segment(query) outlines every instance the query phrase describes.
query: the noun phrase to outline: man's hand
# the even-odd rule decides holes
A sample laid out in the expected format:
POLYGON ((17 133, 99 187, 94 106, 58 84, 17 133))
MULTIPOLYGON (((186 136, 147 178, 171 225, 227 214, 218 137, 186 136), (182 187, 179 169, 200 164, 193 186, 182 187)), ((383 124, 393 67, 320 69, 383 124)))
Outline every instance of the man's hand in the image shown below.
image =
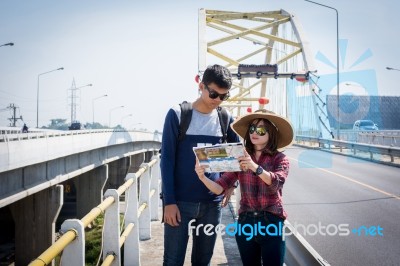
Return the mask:
POLYGON ((172 226, 179 226, 179 224, 181 221, 181 217, 179 209, 177 205, 176 204, 172 204, 170 205, 166 205, 164 208, 164 222, 172 226))
POLYGON ((231 187, 231 188, 225 190, 224 195, 224 197, 222 201, 222 207, 228 206, 226 205, 229 203, 231 196, 233 193, 235 189, 235 187, 231 187))

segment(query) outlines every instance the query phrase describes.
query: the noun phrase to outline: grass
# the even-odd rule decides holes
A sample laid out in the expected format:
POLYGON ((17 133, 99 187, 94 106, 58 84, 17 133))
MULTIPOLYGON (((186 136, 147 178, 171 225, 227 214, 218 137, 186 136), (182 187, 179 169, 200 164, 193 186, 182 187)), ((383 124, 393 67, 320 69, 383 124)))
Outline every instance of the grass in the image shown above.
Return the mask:
POLYGON ((87 228, 86 231, 85 242, 86 240, 85 251, 85 255, 86 253, 85 259, 86 265, 96 265, 98 259, 101 254, 100 254, 102 242, 102 232, 104 221, 104 215, 99 215, 92 223, 92 224, 91 228, 87 228))

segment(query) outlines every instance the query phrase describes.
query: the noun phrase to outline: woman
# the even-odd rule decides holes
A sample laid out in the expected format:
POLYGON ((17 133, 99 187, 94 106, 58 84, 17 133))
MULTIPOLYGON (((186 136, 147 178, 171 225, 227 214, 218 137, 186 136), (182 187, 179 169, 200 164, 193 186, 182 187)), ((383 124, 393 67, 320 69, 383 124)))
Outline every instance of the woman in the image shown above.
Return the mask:
POLYGON ((215 182, 205 177, 205 168, 197 162, 195 170, 202 182, 215 194, 220 194, 233 186, 238 179, 240 183, 241 195, 237 231, 235 235, 242 261, 244 265, 270 265, 284 265, 285 244, 278 229, 282 227, 287 215, 283 208, 282 195, 282 188, 288 174, 289 162, 286 156, 277 150, 291 144, 293 137, 293 130, 291 125, 286 119, 267 110, 259 110, 253 113, 245 115, 232 123, 232 129, 244 139, 245 156, 238 158, 242 171, 225 173, 215 182), (257 232, 256 226, 261 229, 261 233, 257 232), (249 235, 250 230, 253 234, 249 235))

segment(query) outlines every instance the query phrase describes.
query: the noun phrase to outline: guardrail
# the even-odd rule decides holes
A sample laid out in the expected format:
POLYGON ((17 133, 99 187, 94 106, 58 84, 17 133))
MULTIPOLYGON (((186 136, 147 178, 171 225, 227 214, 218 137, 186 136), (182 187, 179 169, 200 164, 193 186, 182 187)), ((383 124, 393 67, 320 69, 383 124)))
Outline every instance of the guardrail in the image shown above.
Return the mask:
POLYGON ((307 265, 308 266, 317 266, 321 265, 326 266, 330 265, 329 262, 324 259, 306 240, 301 234, 297 232, 295 228, 289 221, 285 220, 285 225, 290 232, 289 233, 285 231, 284 234, 286 234, 286 244, 285 263, 286 265, 295 266, 307 265))
POLYGON ((89 130, 73 130, 67 131, 59 130, 55 130, 37 131, 33 132, 23 133, 19 130, 11 131, 7 130, 0 130, 0 142, 21 141, 21 140, 38 139, 44 138, 61 137, 66 136, 83 135, 100 133, 115 132, 131 132, 154 133, 154 139, 161 139, 161 133, 157 132, 153 132, 138 130, 132 130, 100 129, 91 129, 89 130))
POLYGON ((335 148, 339 148, 341 153, 343 148, 352 150, 353 155, 357 155, 358 151, 364 152, 368 152, 370 155, 370 160, 374 159, 374 154, 386 155, 390 156, 392 164, 394 161, 394 157, 400 157, 400 148, 388 146, 359 143, 329 139, 325 139, 313 137, 303 136, 296 136, 296 140, 298 143, 303 142, 311 142, 318 143, 320 147, 325 146, 329 149, 335 148))
POLYGON ((371 131, 349 130, 341 130, 340 135, 340 139, 346 141, 361 143, 388 146, 400 147, 400 130, 385 130, 371 131))
POLYGON ((103 265, 121 265, 121 249, 124 245, 124 258, 125 264, 132 265, 140 265, 140 255, 139 240, 151 239, 151 231, 150 226, 151 220, 158 220, 159 192, 159 157, 154 155, 149 163, 143 163, 136 173, 128 173, 125 179, 127 181, 117 189, 110 189, 105 192, 103 202, 94 208, 86 215, 81 220, 77 219, 70 219, 65 221, 61 226, 62 235, 55 243, 29 264, 31 266, 42 266, 50 264, 55 257, 62 252, 61 265, 85 265, 85 228, 101 214, 105 214, 103 229, 103 245, 102 249, 103 265), (120 196, 126 192, 125 199, 126 206, 124 220, 124 231, 120 234, 120 196), (139 183, 139 194, 138 191, 138 181, 139 183))

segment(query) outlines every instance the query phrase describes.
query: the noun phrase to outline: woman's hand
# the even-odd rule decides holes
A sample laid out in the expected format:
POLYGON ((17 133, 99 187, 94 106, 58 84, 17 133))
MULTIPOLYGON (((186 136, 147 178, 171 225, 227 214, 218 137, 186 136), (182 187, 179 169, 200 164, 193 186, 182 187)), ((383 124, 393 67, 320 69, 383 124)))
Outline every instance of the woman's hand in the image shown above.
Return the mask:
POLYGON ((258 166, 252 159, 250 155, 248 154, 246 150, 244 150, 244 156, 238 158, 239 162, 240 162, 240 166, 243 171, 251 170, 251 171, 255 172, 258 166))

